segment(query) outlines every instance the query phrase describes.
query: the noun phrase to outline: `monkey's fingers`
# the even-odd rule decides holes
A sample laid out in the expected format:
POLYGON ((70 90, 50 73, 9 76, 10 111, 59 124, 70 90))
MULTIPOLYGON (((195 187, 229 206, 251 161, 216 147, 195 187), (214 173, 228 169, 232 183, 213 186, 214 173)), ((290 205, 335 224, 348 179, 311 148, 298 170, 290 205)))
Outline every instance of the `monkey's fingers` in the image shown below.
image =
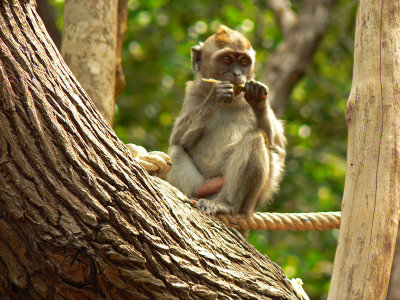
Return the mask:
POLYGON ((244 87, 245 95, 246 99, 258 99, 263 100, 267 98, 268 89, 262 84, 253 80, 250 81, 246 82, 245 86, 244 87))
POLYGON ((233 207, 228 202, 221 200, 216 200, 218 199, 211 200, 203 198, 201 198, 196 202, 196 207, 203 211, 208 215, 216 215, 217 213, 226 214, 232 214, 233 212, 233 207))
POLYGON ((248 95, 250 94, 251 96, 251 88, 252 86, 251 81, 249 81, 245 83, 244 90, 245 94, 248 95))
POLYGON ((268 92, 266 88, 262 85, 259 86, 258 95, 259 99, 265 99, 267 98, 267 94, 268 92))

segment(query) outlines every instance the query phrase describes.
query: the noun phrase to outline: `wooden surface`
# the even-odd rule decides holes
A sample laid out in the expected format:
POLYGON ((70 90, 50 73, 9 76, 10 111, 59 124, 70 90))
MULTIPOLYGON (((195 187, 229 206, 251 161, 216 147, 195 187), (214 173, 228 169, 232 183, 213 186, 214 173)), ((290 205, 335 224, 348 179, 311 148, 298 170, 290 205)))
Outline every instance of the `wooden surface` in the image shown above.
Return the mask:
POLYGON ((328 299, 369 299, 374 300, 385 299, 387 291, 399 217, 399 185, 400 175, 399 156, 400 112, 399 108, 400 100, 400 11, 399 2, 390 0, 378 1, 359 0, 356 29, 353 79, 351 93, 348 100, 346 116, 349 134, 348 139, 347 170, 342 208, 342 221, 338 245, 334 263, 333 275, 328 299))

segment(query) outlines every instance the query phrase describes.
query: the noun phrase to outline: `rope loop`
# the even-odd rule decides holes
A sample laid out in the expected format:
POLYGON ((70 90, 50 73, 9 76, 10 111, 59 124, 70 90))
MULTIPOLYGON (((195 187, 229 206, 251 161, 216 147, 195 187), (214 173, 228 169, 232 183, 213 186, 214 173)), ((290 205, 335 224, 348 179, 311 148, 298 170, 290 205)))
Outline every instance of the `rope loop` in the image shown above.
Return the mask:
POLYGON ((160 151, 147 152, 144 147, 133 144, 126 144, 127 147, 135 160, 141 165, 148 171, 150 175, 156 176, 161 178, 165 176, 169 171, 172 165, 172 161, 168 154, 160 151))

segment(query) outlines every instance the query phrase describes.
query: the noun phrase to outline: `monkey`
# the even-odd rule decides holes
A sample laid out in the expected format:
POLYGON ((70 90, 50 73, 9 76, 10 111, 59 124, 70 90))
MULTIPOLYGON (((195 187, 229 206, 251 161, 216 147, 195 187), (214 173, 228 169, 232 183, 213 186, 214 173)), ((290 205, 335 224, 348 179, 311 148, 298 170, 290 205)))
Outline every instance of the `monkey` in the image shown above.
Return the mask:
POLYGON ((237 31, 222 25, 217 32, 201 43, 191 48, 192 65, 194 73, 194 80, 187 82, 182 109, 175 122, 169 141, 168 153, 172 160, 172 166, 167 176, 167 181, 178 188, 190 198, 197 199, 196 206, 207 214, 212 215, 219 213, 231 214, 235 213, 252 214, 257 206, 267 204, 278 189, 283 172, 286 142, 282 122, 276 118, 267 100, 267 87, 260 82, 254 80, 255 52, 247 38, 237 31), (213 83, 203 78, 213 78, 213 83))

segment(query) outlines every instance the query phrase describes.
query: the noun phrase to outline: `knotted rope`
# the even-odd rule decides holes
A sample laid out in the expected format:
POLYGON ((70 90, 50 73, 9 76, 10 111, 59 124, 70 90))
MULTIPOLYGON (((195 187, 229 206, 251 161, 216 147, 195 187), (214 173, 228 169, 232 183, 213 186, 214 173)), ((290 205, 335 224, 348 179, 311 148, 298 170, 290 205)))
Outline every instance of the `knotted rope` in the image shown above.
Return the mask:
POLYGON ((127 147, 135 160, 140 164, 148 171, 150 175, 156 176, 161 178, 165 176, 171 168, 172 164, 171 160, 168 154, 159 151, 147 152, 144 147, 133 144, 126 144, 127 147))

